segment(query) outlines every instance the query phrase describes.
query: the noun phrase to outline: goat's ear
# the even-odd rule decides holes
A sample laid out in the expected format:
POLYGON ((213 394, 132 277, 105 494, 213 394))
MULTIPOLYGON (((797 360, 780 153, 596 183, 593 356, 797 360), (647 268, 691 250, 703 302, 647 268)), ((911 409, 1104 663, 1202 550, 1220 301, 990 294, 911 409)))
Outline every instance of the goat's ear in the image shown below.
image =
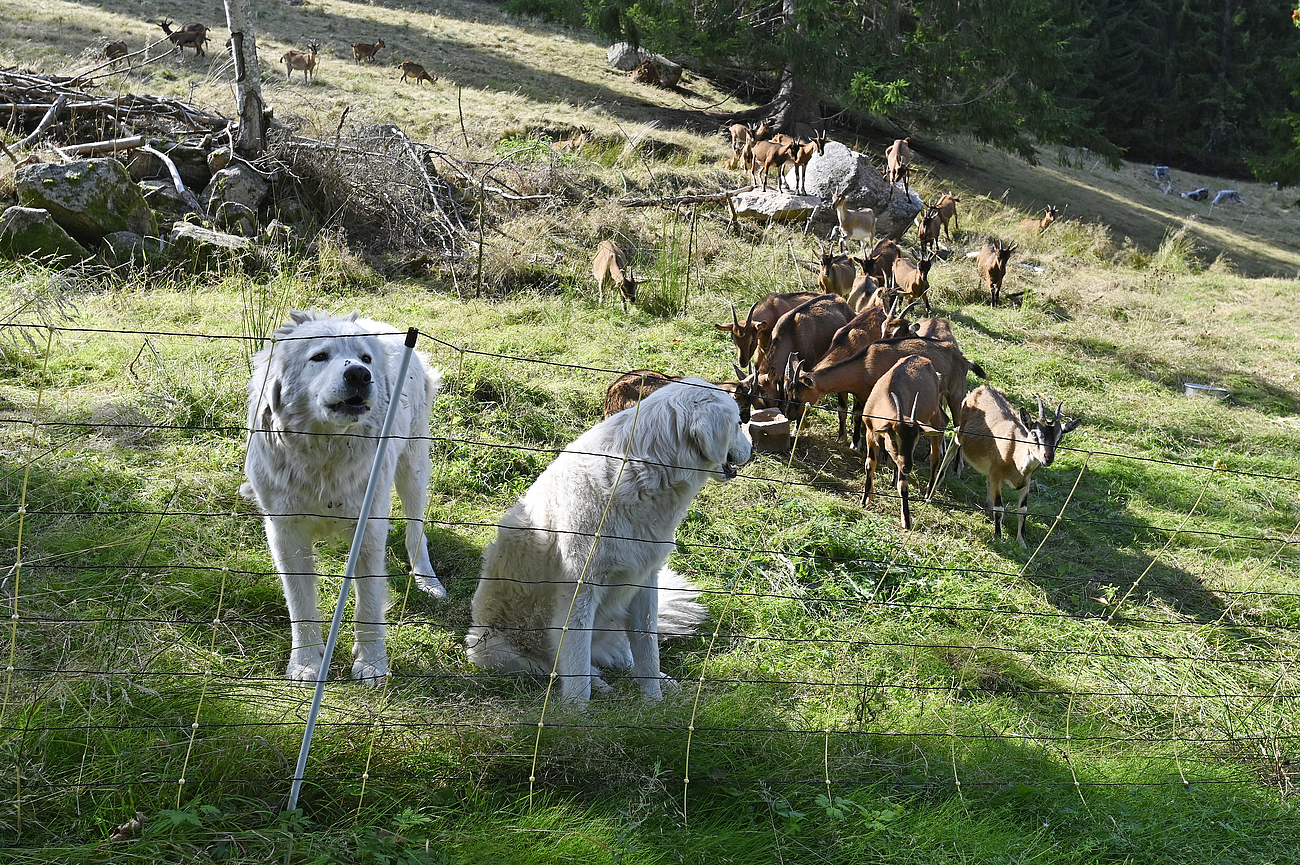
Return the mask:
POLYGON ((1062 436, 1078 427, 1082 423, 1082 418, 1075 418, 1067 422, 1062 429, 1061 434, 1062 436))
POLYGON ((757 332, 762 333, 770 330, 772 326, 771 322, 765 320, 761 320, 753 323, 753 327, 757 332))
POLYGON ((716 322, 713 326, 720 331, 729 334, 734 333, 732 325, 728 324, 716 324, 716 322))
POLYGON ((1019 411, 1019 416, 1022 423, 1027 428, 1032 427, 1033 421, 1034 420, 1030 413, 1022 407, 1019 411))

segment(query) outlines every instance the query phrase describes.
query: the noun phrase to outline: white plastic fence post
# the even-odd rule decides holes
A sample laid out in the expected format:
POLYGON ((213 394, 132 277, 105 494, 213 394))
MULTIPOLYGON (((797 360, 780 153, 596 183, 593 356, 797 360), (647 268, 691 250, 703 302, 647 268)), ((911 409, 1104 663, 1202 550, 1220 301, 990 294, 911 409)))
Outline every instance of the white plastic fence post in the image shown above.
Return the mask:
POLYGON ((410 362, 418 336, 417 328, 410 327, 406 335, 405 348, 391 396, 353 538, 343 580, 324 651, 324 657, 303 736, 287 808, 289 812, 296 809, 317 719, 322 701, 330 663, 336 644, 346 602, 351 586, 374 499, 380 471, 386 452, 390 433, 393 426, 410 362))

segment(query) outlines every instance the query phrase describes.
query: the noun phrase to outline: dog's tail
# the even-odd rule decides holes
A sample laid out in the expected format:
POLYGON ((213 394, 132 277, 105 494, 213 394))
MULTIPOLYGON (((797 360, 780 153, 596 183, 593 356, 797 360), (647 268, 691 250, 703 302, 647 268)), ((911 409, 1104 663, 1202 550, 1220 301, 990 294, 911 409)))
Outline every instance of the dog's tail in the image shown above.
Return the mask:
POLYGON ((658 603, 658 634, 661 642, 670 638, 695 635, 707 618, 707 609, 695 600, 699 594, 699 589, 684 576, 664 566, 658 573, 659 598, 658 603))

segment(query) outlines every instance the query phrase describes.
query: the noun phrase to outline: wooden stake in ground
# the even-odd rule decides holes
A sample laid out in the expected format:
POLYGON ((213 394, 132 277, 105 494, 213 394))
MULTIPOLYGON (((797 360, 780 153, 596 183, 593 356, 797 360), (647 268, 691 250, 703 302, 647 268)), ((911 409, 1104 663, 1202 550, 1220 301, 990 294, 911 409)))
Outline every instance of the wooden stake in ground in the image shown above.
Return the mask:
POLYGON ((239 135, 234 147, 242 156, 251 157, 259 155, 265 150, 266 134, 265 107, 260 88, 260 77, 255 40, 250 11, 250 0, 225 0, 225 7, 231 38, 231 49, 236 75, 236 94, 239 119, 239 135))

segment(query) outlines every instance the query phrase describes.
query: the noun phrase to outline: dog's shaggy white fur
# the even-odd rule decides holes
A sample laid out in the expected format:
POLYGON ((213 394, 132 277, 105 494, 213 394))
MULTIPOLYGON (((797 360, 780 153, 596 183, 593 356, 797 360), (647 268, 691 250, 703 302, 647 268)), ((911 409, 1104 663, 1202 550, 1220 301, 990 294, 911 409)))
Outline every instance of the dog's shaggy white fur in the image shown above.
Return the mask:
POLYGON ((735 401, 719 388, 696 378, 669 385, 600 423, 569 445, 500 521, 496 540, 485 549, 481 578, 474 597, 467 645, 470 662, 487 669, 557 675, 561 699, 585 705, 593 687, 608 689, 599 676, 600 668, 630 668, 646 699, 660 700, 666 679, 660 672, 659 637, 692 633, 704 619, 704 607, 692 601, 697 592, 685 578, 661 566, 675 546, 674 532, 707 479, 729 480, 752 453, 735 401))
MULTIPOLYGON (((255 355, 249 389, 249 425, 251 432, 245 467, 248 481, 240 491, 260 506, 272 556, 281 577, 292 626, 292 650, 287 670, 288 679, 309 682, 319 680, 325 660, 313 548, 318 540, 354 531, 404 348, 402 335, 391 325, 351 315, 343 318, 315 310, 291 312, 291 321, 277 330, 272 344, 255 355)), ((357 566, 353 678, 375 685, 389 674, 385 637, 389 592, 384 560, 392 489, 395 483, 407 518, 405 542, 419 587, 439 597, 447 597, 428 556, 423 519, 431 473, 429 426, 430 405, 441 385, 441 374, 417 355, 410 362, 357 566)))

